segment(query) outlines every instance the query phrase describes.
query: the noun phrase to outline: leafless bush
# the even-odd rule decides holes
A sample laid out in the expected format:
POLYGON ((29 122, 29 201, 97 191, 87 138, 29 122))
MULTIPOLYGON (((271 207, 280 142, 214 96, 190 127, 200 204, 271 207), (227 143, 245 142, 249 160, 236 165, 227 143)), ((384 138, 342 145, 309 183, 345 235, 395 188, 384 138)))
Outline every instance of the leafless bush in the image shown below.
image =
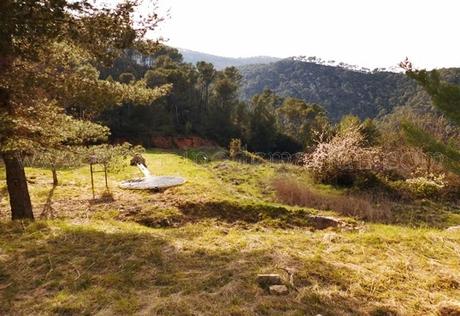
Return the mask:
POLYGON ((367 174, 371 172, 378 172, 382 171, 384 164, 383 152, 377 147, 366 147, 362 133, 356 127, 351 127, 345 132, 337 135, 327 142, 319 143, 314 151, 310 154, 306 154, 304 158, 305 167, 309 170, 316 181, 326 183, 340 184, 344 182, 348 184, 354 184, 356 178, 367 174))
POLYGON ((391 206, 389 201, 382 197, 376 197, 369 194, 359 196, 322 194, 314 191, 309 188, 295 179, 291 178, 278 178, 273 181, 273 186, 275 190, 278 200, 289 205, 294 205, 307 207, 322 210, 330 210, 338 212, 344 215, 351 216, 365 220, 371 221, 388 222, 391 218, 391 206))

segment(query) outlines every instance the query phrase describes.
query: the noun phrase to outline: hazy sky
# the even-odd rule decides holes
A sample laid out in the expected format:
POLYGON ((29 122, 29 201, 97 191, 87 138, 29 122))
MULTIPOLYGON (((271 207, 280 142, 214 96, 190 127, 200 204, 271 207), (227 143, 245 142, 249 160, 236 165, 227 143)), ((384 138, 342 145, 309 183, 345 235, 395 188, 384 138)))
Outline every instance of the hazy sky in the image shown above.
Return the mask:
POLYGON ((430 67, 460 66, 460 0, 314 0, 158 0, 162 11, 169 9, 170 17, 163 23, 158 33, 168 39, 169 45, 225 56, 238 57, 261 55, 284 57, 300 55, 321 57, 372 68, 394 66, 407 55, 417 67, 430 67))

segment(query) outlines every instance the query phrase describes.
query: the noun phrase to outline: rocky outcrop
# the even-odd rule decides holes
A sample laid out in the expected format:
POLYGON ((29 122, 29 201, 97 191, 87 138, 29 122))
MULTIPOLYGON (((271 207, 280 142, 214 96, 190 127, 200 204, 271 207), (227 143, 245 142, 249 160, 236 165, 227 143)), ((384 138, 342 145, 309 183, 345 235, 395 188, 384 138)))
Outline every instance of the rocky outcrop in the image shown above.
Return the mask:
POLYGON ((152 146, 157 148, 166 149, 170 149, 174 148, 174 144, 172 140, 172 137, 160 136, 154 136, 156 137, 152 137, 151 142, 152 146))
POLYGON ((205 147, 215 147, 218 145, 212 141, 208 140, 196 136, 192 136, 190 137, 177 137, 173 138, 173 141, 177 147, 177 148, 182 149, 196 148, 205 147))

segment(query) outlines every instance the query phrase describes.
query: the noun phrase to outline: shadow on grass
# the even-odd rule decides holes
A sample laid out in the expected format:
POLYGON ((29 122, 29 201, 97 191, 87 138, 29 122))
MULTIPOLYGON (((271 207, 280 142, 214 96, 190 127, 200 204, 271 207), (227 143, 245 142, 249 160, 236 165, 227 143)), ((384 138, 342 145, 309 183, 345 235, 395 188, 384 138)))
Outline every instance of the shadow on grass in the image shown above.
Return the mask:
POLYGON ((44 205, 41 214, 38 216, 42 219, 51 219, 55 218, 55 214, 54 210, 52 206, 52 201, 54 193, 56 189, 57 185, 53 185, 47 196, 47 198, 44 205))
POLYGON ((331 227, 338 227, 351 226, 351 223, 346 223, 340 220, 328 217, 317 216, 304 209, 291 209, 281 206, 260 203, 244 204, 237 201, 224 200, 196 201, 183 202, 175 207, 168 210, 153 208, 143 208, 121 214, 117 219, 132 221, 150 227, 179 227, 189 223, 194 223, 209 219, 224 223, 245 227, 250 225, 257 224, 270 227, 283 228, 291 228, 302 227, 316 229, 325 229, 331 227))
POLYGON ((179 206, 182 213, 192 218, 199 219, 215 219, 229 223, 233 223, 242 222, 250 224, 261 223, 270 226, 282 228, 305 227, 309 227, 317 229, 324 229, 330 227, 336 227, 340 225, 338 221, 326 217, 316 216, 304 209, 288 209, 282 206, 276 206, 268 204, 245 204, 235 201, 223 201, 211 201, 200 203, 191 202, 185 203, 179 206))
POLYGON ((237 249, 194 248, 189 250, 178 248, 165 238, 148 233, 124 233, 117 231, 107 233, 81 226, 71 226, 56 230, 44 223, 38 222, 33 224, 16 223, 0 224, 0 245, 3 250, 0 268, 0 295, 1 299, 0 314, 44 314, 75 315, 103 313, 124 315, 141 312, 158 315, 214 315, 218 314, 251 315, 276 315, 284 313, 307 315, 336 315, 337 311, 358 315, 363 314, 364 303, 349 297, 333 297, 308 290, 311 285, 338 286, 345 292, 352 284, 349 269, 335 267, 321 260, 303 261, 305 273, 297 278, 298 285, 304 288, 300 293, 292 291, 286 296, 271 296, 256 286, 255 277, 257 273, 273 271, 276 262, 271 249, 242 252, 237 249))

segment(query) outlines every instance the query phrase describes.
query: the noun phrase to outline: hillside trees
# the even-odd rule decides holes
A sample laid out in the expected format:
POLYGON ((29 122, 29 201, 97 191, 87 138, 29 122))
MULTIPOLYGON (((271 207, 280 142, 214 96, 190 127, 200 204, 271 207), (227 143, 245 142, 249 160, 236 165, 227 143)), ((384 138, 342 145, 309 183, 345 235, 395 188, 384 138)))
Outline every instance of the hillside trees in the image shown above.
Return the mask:
MULTIPOLYGON (((441 80, 440 73, 436 70, 429 71, 423 70, 416 70, 412 68, 412 64, 407 59, 401 63, 401 67, 406 70, 406 74, 417 81, 431 97, 433 102, 434 107, 441 111, 453 124, 460 127, 460 86, 448 83, 441 80)), ((409 141, 413 144, 420 147, 427 153, 439 160, 448 168, 456 174, 460 174, 460 149, 458 146, 458 140, 451 140, 444 142, 434 137, 428 132, 407 121, 403 126, 409 141)))
POLYGON ((203 106, 206 111, 208 108, 209 88, 216 74, 216 71, 213 64, 204 62, 205 61, 197 62, 196 66, 199 76, 199 82, 201 89, 200 93, 201 101, 199 110, 199 114, 201 114, 203 106))
POLYGON ((251 150, 258 152, 269 152, 274 150, 277 136, 278 135, 276 121, 275 110, 281 104, 282 100, 270 90, 266 90, 262 93, 254 96, 249 106, 251 110, 250 123, 250 134, 248 138, 248 144, 251 150))
POLYGON ((217 72, 213 83, 211 96, 209 103, 209 108, 205 117, 203 124, 207 135, 215 135, 213 138, 222 144, 228 144, 232 138, 236 138, 240 137, 240 128, 235 124, 238 107, 240 103, 238 96, 238 93, 241 77, 238 71, 235 67, 228 67, 221 71, 217 72))
MULTIPOLYGON (((306 149, 313 144, 313 140, 318 134, 331 133, 331 126, 325 110, 320 105, 293 98, 282 98, 269 89, 254 96, 250 102, 240 101, 242 77, 239 70, 233 67, 217 71, 211 63, 199 62, 195 65, 184 63, 181 58, 177 58, 174 49, 164 49, 154 55, 154 63, 152 67, 144 67, 143 75, 148 87, 153 88, 169 83, 173 86, 171 93, 146 107, 134 107, 128 103, 118 109, 104 113, 102 119, 109 125, 116 140, 126 140, 150 146, 155 136, 196 135, 211 139, 226 147, 232 138, 238 138, 252 150, 262 152, 295 152, 306 149)), ((123 70, 115 66, 113 71, 103 70, 114 77, 123 70)))
MULTIPOLYGON (((101 62, 109 62, 127 47, 136 44, 142 49, 153 48, 155 43, 139 42, 147 31, 155 28, 160 18, 154 14, 142 19, 134 27, 133 12, 141 1, 129 0, 114 7, 93 5, 86 1, 25 0, 20 2, 12 0, 5 0, 0 3, 0 151, 5 163, 9 196, 13 219, 33 218, 32 209, 23 164, 21 158, 23 154, 40 148, 53 148, 67 143, 85 142, 84 133, 74 134, 75 127, 94 116, 107 105, 119 104, 126 99, 134 101, 140 104, 149 102, 166 93, 164 88, 152 90, 144 89, 141 84, 125 85, 115 82, 100 80, 98 72, 92 65, 101 62)), ((93 125, 95 133, 101 130, 93 125)))
POLYGON ((376 125, 372 119, 368 118, 363 121, 360 120, 358 116, 353 115, 349 114, 342 117, 336 127, 336 132, 339 134, 345 134, 349 130, 353 128, 360 132, 363 138, 364 145, 370 146, 375 145, 378 141, 380 133, 376 125))
MULTIPOLYGON (((195 65, 184 63, 181 56, 175 49, 162 49, 151 57, 155 58, 152 67, 144 67, 143 78, 148 88, 155 89, 165 84, 172 85, 170 93, 146 106, 136 107, 134 103, 125 103, 122 107, 105 111, 99 118, 111 128, 113 137, 117 140, 126 140, 150 146, 153 138, 157 136, 190 135, 196 135, 214 140, 226 147, 231 138, 241 137, 246 127, 247 116, 246 105, 240 102, 238 96, 241 77, 237 69, 233 67, 219 71, 215 70, 213 65, 203 62, 199 62, 195 65)), ((123 69, 116 68, 103 70, 106 75, 116 76, 123 69)), ((124 64, 130 64, 126 60, 124 64)))
POLYGON ((280 127, 285 134, 293 138, 297 142, 302 145, 304 149, 313 144, 315 135, 313 133, 325 133, 329 128, 329 122, 326 114, 323 108, 316 104, 309 104, 302 100, 293 98, 286 98, 281 106, 277 110, 277 114, 280 127))
POLYGON ((192 66, 188 64, 180 63, 176 62, 168 56, 159 56, 155 63, 155 68, 146 72, 144 76, 145 79, 149 88, 155 88, 163 84, 171 84, 172 88, 171 93, 163 99, 166 107, 171 114, 173 114, 175 129, 181 132, 185 132, 185 126, 187 122, 191 122, 194 109, 193 108, 197 98, 195 89, 196 81, 196 75, 192 66))

